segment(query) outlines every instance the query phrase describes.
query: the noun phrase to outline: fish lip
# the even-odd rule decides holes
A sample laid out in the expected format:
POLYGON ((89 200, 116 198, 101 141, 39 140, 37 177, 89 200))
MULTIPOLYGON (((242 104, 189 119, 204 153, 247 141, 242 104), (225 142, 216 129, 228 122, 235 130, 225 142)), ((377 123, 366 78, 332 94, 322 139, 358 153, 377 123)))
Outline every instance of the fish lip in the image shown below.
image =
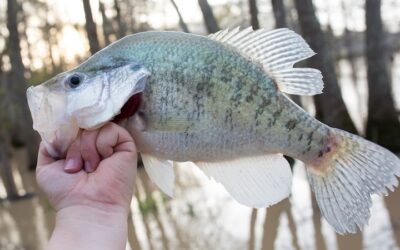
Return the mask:
POLYGON ((72 140, 72 137, 76 135, 77 127, 73 120, 70 116, 66 114, 58 117, 53 115, 60 112, 59 107, 63 106, 63 102, 61 101, 56 109, 48 108, 52 103, 47 102, 50 91, 47 87, 42 84, 40 85, 29 87, 26 92, 27 99, 33 122, 33 129, 39 133, 42 141, 49 155, 55 159, 58 159, 66 155, 67 149, 70 145, 72 140))

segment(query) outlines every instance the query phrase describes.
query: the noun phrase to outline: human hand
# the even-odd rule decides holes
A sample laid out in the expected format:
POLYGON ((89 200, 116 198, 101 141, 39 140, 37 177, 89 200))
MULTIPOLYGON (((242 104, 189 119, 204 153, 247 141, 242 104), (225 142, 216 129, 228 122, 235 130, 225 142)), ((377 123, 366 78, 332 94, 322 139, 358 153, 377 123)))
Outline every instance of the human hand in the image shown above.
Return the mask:
POLYGON ((127 220, 136 174, 137 157, 135 144, 127 131, 114 123, 110 123, 95 131, 82 131, 76 140, 70 147, 65 159, 55 160, 50 157, 43 144, 40 146, 36 176, 39 186, 45 192, 56 211, 56 226, 47 249, 125 249, 127 233, 127 220))
POLYGON ((113 123, 109 123, 101 128, 91 131, 82 131, 79 136, 70 147, 67 154, 66 159, 56 160, 50 157, 43 145, 41 145, 38 158, 37 175, 38 184, 47 195, 51 203, 57 212, 68 207, 76 206, 93 207, 109 211, 127 212, 132 198, 134 182, 136 174, 136 149, 132 138, 125 129, 113 123))

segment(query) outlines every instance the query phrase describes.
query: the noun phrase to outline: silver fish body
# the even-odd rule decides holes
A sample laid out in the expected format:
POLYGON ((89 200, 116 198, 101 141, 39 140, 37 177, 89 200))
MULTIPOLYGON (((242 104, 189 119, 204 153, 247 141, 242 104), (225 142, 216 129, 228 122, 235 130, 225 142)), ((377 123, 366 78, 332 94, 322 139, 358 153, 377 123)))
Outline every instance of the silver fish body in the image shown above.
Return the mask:
POLYGON ((277 89, 277 85, 265 72, 261 64, 253 61, 233 48, 201 36, 176 32, 148 32, 127 37, 94 56, 82 66, 84 70, 92 70, 102 63, 105 54, 112 54, 115 60, 126 60, 132 57, 151 72, 151 77, 143 93, 142 103, 135 117, 130 119, 128 128, 134 135, 139 151, 175 161, 215 161, 244 156, 259 155, 269 153, 283 153, 304 161, 311 160, 321 155, 321 149, 329 140, 329 128, 315 119, 295 104, 285 95, 277 89))
POLYGON ((42 85, 28 89, 28 99, 34 123, 34 128, 40 133, 50 154, 54 156, 63 156, 80 129, 94 129, 114 119, 137 93, 141 93, 141 102, 136 111, 124 124, 134 139, 149 177, 168 195, 173 196, 174 172, 172 163, 193 162, 208 176, 221 183, 238 202, 251 207, 264 207, 272 205, 287 197, 291 191, 291 170, 282 153, 305 162, 309 180, 322 214, 338 233, 355 232, 369 221, 372 194, 387 194, 386 189, 392 190, 399 184, 396 176, 400 176, 400 160, 391 152, 362 138, 328 126, 316 120, 288 98, 285 94, 314 95, 322 92, 323 85, 321 73, 316 69, 292 67, 295 63, 315 54, 300 36, 287 29, 279 29, 272 31, 235 28, 218 32, 207 37, 176 32, 147 32, 128 36, 108 46, 71 71, 62 73, 42 85))

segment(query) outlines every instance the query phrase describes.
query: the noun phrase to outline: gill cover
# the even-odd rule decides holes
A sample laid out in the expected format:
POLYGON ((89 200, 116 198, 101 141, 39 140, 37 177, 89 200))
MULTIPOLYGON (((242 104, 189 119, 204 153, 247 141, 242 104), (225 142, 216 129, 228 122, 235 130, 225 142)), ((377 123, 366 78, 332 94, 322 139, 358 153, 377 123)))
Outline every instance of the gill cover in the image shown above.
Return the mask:
POLYGON ((38 131, 50 155, 54 157, 63 157, 72 142, 77 136, 80 129, 94 129, 113 119, 117 115, 119 114, 121 109, 131 96, 144 90, 148 78, 150 74, 144 67, 134 62, 130 61, 123 64, 112 65, 91 70, 80 71, 80 67, 66 73, 63 73, 36 87, 30 87, 27 91, 28 102, 33 120, 33 128, 38 131), (78 75, 80 79, 79 85, 70 86, 68 82, 72 75, 78 75))

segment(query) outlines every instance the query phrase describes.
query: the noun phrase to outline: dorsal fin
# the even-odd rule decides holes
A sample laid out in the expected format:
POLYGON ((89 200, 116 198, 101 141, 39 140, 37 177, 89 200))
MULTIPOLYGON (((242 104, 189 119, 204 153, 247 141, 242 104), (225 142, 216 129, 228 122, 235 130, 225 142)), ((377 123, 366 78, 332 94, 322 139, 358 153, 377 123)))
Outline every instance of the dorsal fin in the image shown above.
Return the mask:
POLYGON ((208 37, 213 40, 235 47, 243 54, 262 64, 267 73, 276 83, 281 91, 289 94, 306 95, 313 95, 322 93, 323 85, 322 76, 320 70, 309 68, 292 68, 295 63, 310 57, 315 54, 302 37, 289 29, 284 28, 268 31, 264 29, 260 29, 255 31, 250 27, 240 31, 238 27, 231 30, 226 29, 210 35, 208 37))

